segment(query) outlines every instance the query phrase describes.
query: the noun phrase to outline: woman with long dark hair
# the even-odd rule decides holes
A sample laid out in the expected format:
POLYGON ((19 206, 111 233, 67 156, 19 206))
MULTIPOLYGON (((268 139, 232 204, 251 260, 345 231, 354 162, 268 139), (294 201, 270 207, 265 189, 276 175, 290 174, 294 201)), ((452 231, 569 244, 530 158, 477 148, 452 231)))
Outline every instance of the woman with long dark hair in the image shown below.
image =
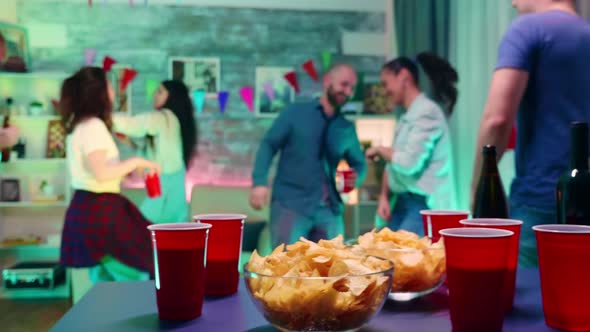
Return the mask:
POLYGON ((404 229, 420 234, 424 234, 419 210, 428 209, 449 209, 454 207, 455 201, 452 172, 451 143, 447 122, 456 102, 458 93, 455 84, 458 80, 458 75, 447 61, 431 53, 425 52, 419 54, 415 60, 405 57, 399 57, 385 64, 381 71, 381 79, 386 93, 394 105, 402 107, 404 111, 397 120, 392 148, 386 147, 374 147, 367 150, 366 155, 371 159, 379 156, 387 162, 382 181, 382 187, 377 212, 382 219, 389 222, 389 227, 393 229, 404 229), (434 100, 421 91, 419 84, 419 66, 428 76, 432 87, 434 100), (435 101, 443 105, 442 109, 435 101), (392 210, 391 197, 394 201, 392 210))
POLYGON ((113 280, 146 279, 153 271, 152 245, 147 227, 151 224, 140 212, 134 204, 120 194, 120 183, 126 175, 135 171, 159 172, 160 168, 156 163, 142 158, 119 159, 119 152, 112 136, 112 113, 114 93, 102 68, 95 67, 84 67, 63 82, 59 105, 63 125, 67 134, 66 141, 66 151, 68 170, 74 194, 66 213, 62 236, 60 263, 66 267, 81 268, 90 267, 92 281, 113 280))
POLYGON ((189 221, 188 208, 185 185, 186 171, 194 154, 197 141, 197 132, 194 114, 194 108, 190 98, 188 88, 180 80, 169 80, 161 83, 154 96, 153 105, 156 111, 147 112, 134 116, 115 115, 114 120, 114 131, 133 137, 146 137, 146 154, 148 159, 153 160, 163 168, 160 175, 161 191, 162 195, 154 199, 145 199, 139 209, 151 222, 158 223, 184 222, 189 221))

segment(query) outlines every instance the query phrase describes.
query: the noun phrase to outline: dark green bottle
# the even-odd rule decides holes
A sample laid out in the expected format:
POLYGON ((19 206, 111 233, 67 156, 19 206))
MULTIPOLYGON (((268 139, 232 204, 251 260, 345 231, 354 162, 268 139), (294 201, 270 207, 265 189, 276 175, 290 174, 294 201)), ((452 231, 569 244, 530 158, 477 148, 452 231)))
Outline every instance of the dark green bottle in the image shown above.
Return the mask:
POLYGON ((487 145, 483 147, 483 161, 482 168, 475 196, 473 218, 508 218, 509 214, 506 196, 498 169, 497 164, 497 155, 495 146, 487 145))

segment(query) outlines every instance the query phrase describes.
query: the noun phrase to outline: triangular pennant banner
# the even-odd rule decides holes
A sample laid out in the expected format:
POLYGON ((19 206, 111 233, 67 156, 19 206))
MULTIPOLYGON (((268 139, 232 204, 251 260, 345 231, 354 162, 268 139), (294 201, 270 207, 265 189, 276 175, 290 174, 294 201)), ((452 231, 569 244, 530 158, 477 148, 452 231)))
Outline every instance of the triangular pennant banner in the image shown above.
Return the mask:
POLYGON ((314 81, 318 81, 319 79, 318 74, 314 65, 313 60, 309 59, 311 60, 306 61, 302 66, 305 71, 314 81))
POLYGON ((198 113, 202 113, 203 111, 205 101, 206 93, 204 90, 194 90, 193 93, 193 102, 196 109, 198 113))
POLYGON ((325 74, 330 68, 332 64, 332 56, 331 52, 327 51, 324 51, 321 53, 322 69, 325 74))
POLYGON ((84 62, 86 66, 89 66, 93 64, 94 63, 96 54, 96 50, 92 48, 86 48, 84 52, 84 62))
POLYGON ((119 87, 120 87, 120 91, 125 91, 130 82, 137 76, 137 71, 134 70, 129 68, 124 68, 119 87))
POLYGON ((263 88, 266 94, 270 101, 273 101, 275 98, 273 83, 272 81, 268 81, 264 83, 263 88))
POLYGON ((158 88, 160 83, 158 80, 152 79, 147 79, 145 83, 146 102, 148 102, 148 103, 152 100, 154 95, 158 88))
POLYGON ((218 94, 218 98, 220 113, 224 114, 227 103, 229 95, 229 92, 227 91, 220 91, 218 94))
POLYGON ((92 0, 88 0, 88 6, 91 7, 92 7, 92 0))
POLYGON ((294 89, 296 93, 299 93, 300 91, 297 79, 296 73, 293 71, 291 71, 284 75, 285 78, 294 89))
POLYGON ((247 106, 250 111, 254 111, 253 98, 254 100, 254 91, 253 87, 249 86, 246 86, 241 88, 239 92, 242 98, 242 99, 247 106))
POLYGON ((103 60, 103 70, 106 72, 108 72, 117 61, 109 56, 105 56, 103 60))

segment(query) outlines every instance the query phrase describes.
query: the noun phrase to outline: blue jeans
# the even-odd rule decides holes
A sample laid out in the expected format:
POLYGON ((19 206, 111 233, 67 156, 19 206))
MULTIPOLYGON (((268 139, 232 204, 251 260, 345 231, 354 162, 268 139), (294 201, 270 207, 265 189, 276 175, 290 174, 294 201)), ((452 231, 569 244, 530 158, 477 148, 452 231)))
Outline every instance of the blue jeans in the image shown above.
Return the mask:
POLYGON ((510 218, 523 221, 520 238, 518 265, 522 267, 537 267, 538 265, 537 246, 535 234, 531 227, 542 224, 552 224, 557 223, 556 211, 546 211, 520 204, 510 203, 510 218))
POLYGON ((420 236, 424 236, 424 230, 420 211, 423 210, 428 209, 425 196, 411 193, 402 193, 396 195, 396 201, 393 207, 390 220, 388 224, 389 228, 395 231, 396 230, 402 229, 416 233, 420 236))
POLYGON ((325 205, 319 205, 314 211, 312 215, 306 216, 285 207, 279 202, 273 201, 270 208, 270 226, 271 240, 273 248, 281 244, 291 244, 298 241, 300 237, 304 237, 312 241, 317 241, 321 239, 330 239, 344 233, 344 227, 342 215, 335 214, 329 206, 325 205))

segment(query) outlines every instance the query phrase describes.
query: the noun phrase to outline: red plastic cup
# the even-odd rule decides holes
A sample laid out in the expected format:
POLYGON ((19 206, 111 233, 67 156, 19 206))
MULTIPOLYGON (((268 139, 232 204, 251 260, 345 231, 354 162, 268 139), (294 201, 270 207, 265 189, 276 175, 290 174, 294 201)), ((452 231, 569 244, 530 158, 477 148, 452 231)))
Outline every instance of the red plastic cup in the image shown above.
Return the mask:
POLYGON ((590 297, 590 285, 587 280, 590 273, 590 226, 582 225, 561 225, 540 225, 532 227, 536 235, 544 315, 546 324, 551 327, 562 330, 575 331, 590 331, 590 307, 587 302, 590 297))
POLYGON ((523 222, 519 220, 509 219, 481 218, 476 218, 474 219, 468 219, 460 221, 461 224, 467 227, 477 227, 503 229, 506 230, 511 231, 515 234, 511 238, 508 260, 508 265, 507 278, 505 286, 505 308, 507 312, 512 311, 514 299, 516 278, 516 272, 518 263, 519 245, 519 241, 521 229, 523 222))
POLYGON ((241 253, 244 221, 248 216, 240 214, 206 214, 193 216, 193 220, 198 223, 207 223, 213 226, 210 233, 207 255, 207 273, 205 285, 205 295, 210 296, 224 296, 231 295, 237 292, 239 281, 239 269, 241 253))
POLYGON ((422 217, 424 230, 424 234, 430 238, 433 242, 437 242, 440 238, 439 231, 443 229, 464 227, 460 223, 460 221, 469 218, 469 211, 441 210, 421 210, 420 213, 422 217))
POLYGON ((156 173, 152 174, 149 174, 146 176, 145 183, 147 193, 148 197, 153 198, 157 198, 157 197, 161 196, 161 186, 159 177, 160 176, 156 173))
POLYGON ((440 232, 444 239, 448 282, 450 314, 453 332, 501 332, 505 314, 504 305, 504 287, 508 266, 508 257, 513 232, 505 230, 489 228, 470 228, 465 227, 445 229, 440 232))
POLYGON ((204 295, 207 242, 208 235, 211 225, 202 223, 198 224, 192 223, 177 223, 173 224, 160 224, 147 226, 151 233, 154 251, 155 280, 157 301, 159 318, 163 320, 190 320, 201 316, 204 295))
POLYGON ((339 192, 344 193, 348 193, 352 191, 355 187, 356 183, 356 173, 354 169, 346 169, 344 170, 339 170, 336 172, 337 180, 337 188, 339 192))

